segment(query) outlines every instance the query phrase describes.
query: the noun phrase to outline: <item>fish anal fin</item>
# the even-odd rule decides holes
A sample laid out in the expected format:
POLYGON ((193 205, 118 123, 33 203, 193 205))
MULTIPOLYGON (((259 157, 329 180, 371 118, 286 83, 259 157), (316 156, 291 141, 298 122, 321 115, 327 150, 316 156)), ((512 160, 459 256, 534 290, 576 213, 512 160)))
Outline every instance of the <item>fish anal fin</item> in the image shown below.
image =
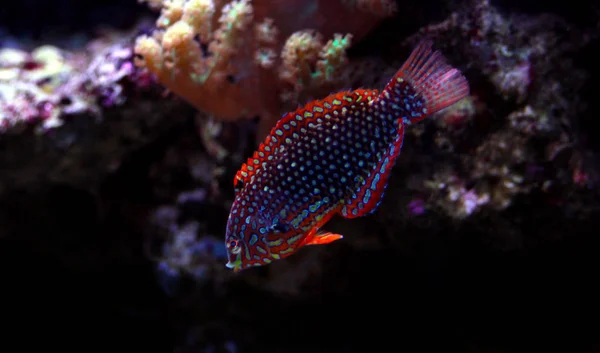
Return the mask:
POLYGON ((370 171, 366 178, 355 177, 353 187, 344 201, 345 203, 342 207, 340 213, 343 217, 350 219, 367 215, 375 211, 383 198, 390 174, 396 160, 400 153, 402 146, 404 134, 404 127, 400 121, 398 132, 398 137, 390 149, 387 150, 370 171))

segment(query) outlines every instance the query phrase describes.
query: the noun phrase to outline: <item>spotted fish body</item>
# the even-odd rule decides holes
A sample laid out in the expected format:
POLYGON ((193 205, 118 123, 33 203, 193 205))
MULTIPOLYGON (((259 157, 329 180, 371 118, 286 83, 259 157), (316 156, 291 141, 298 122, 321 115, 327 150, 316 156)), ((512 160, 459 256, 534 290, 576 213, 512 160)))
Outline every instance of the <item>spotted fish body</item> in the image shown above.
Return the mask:
POLYGON ((405 126, 418 121, 461 100, 469 94, 468 83, 458 70, 447 65, 439 52, 431 52, 431 42, 425 41, 418 46, 382 91, 361 89, 333 94, 321 100, 314 101, 282 117, 254 154, 239 170, 234 180, 236 192, 226 229, 226 244, 229 254, 228 267, 238 271, 249 267, 265 265, 290 255, 305 245, 324 244, 340 239, 342 235, 321 231, 321 227, 336 213, 348 218, 360 217, 373 212, 381 202, 391 170, 402 147, 405 126))

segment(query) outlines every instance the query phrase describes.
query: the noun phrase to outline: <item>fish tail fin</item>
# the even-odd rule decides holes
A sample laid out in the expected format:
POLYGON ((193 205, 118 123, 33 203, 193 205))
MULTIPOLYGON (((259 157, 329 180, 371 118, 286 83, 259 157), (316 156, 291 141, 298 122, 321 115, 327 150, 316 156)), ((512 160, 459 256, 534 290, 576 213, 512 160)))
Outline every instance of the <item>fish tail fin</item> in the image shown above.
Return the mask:
POLYGON ((469 86, 467 81, 458 69, 452 67, 446 63, 445 59, 439 51, 432 51, 432 43, 429 39, 421 42, 412 52, 409 57, 383 90, 381 98, 388 100, 393 109, 398 109, 405 124, 417 122, 459 101, 469 95, 469 86))

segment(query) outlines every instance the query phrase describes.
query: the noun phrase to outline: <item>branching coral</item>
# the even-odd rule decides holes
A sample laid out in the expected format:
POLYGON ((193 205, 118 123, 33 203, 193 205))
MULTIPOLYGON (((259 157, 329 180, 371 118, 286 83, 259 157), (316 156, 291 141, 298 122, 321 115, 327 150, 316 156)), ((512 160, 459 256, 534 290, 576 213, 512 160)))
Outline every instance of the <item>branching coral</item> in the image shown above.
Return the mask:
POLYGON ((340 82, 341 70, 347 62, 345 52, 351 45, 352 35, 342 36, 338 34, 324 45, 320 33, 306 30, 297 32, 290 36, 283 47, 282 60, 279 76, 291 89, 285 90, 283 96, 283 101, 298 101, 302 92, 307 91, 314 94, 318 92, 319 88, 330 87, 340 82))
POLYGON ((238 80, 245 72, 246 58, 240 56, 238 52, 255 49, 245 47, 250 40, 252 20, 252 8, 248 0, 234 1, 217 10, 212 0, 170 0, 164 2, 162 12, 156 24, 161 30, 155 32, 153 36, 142 36, 136 41, 135 51, 144 59, 137 64, 142 64, 158 77, 161 83, 202 110, 208 111, 224 119, 235 119, 244 115, 256 114, 258 110, 258 101, 246 90, 252 90, 256 81, 247 79, 238 80))
POLYGON ((161 2, 154 0, 149 4, 154 8, 162 8, 161 15, 157 22, 158 29, 152 36, 144 35, 138 38, 134 51, 140 56, 136 62, 156 75, 163 85, 192 104, 198 109, 219 120, 233 120, 261 115, 263 134, 282 113, 308 97, 321 95, 337 88, 337 76, 347 62, 346 52, 354 35, 363 36, 384 16, 393 15, 395 8, 392 1, 347 1, 337 0, 289 1, 284 4, 274 1, 262 1, 166 0, 161 2), (343 20, 360 13, 352 22, 343 20), (329 18, 330 14, 335 14, 336 21, 329 18), (324 44, 324 38, 333 37, 324 44))

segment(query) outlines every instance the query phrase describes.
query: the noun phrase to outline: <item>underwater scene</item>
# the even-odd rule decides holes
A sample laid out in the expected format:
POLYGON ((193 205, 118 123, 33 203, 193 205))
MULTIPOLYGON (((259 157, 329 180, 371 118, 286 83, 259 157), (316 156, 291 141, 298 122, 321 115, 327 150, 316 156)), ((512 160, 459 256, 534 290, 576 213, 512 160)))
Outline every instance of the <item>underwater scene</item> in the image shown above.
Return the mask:
POLYGON ((493 353, 525 352, 600 353, 600 62, 600 5, 597 1, 555 2, 500 0, 164 0, 20 0, 0 6, 0 265, 2 279, 0 313, 7 325, 0 335, 0 353, 39 351, 174 353, 307 353, 442 352, 493 353))

